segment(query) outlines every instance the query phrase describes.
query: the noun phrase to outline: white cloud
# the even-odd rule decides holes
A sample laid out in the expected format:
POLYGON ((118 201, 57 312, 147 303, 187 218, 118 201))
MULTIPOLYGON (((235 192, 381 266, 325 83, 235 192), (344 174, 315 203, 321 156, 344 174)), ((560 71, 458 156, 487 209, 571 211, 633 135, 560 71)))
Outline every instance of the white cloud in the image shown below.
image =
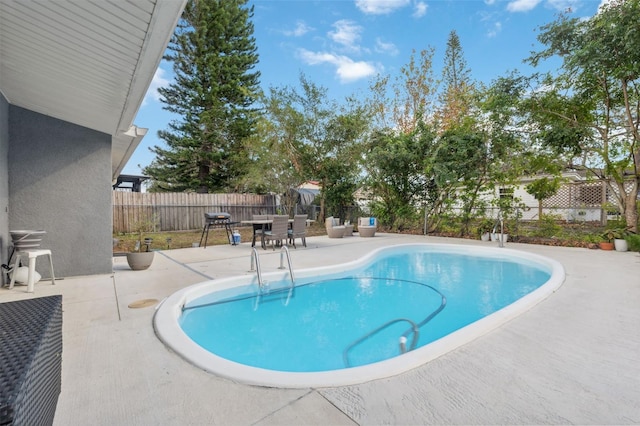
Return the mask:
POLYGON ((346 48, 350 50, 357 51, 360 49, 357 43, 360 39, 360 34, 363 28, 354 22, 346 19, 337 21, 332 26, 337 30, 327 32, 330 39, 346 48))
POLYGON ((402 8, 410 4, 410 0, 356 0, 355 3, 357 8, 359 8, 363 13, 368 14, 380 15, 384 14, 388 14, 393 12, 398 9, 402 8))
POLYGON ((579 9, 579 0, 548 0, 548 4, 555 9, 562 12, 568 11, 575 12, 579 9))
POLYGON ((542 0, 515 0, 510 2, 509 2, 507 6, 507 10, 511 12, 526 12, 531 10, 535 8, 542 0))
POLYGON ((379 38, 377 38, 376 41, 375 51, 379 53, 382 53, 387 54, 393 56, 398 55, 399 51, 395 44, 394 44, 390 42, 385 42, 379 38))
POLYGON ((419 18, 423 16, 427 13, 427 8, 428 8, 427 4, 421 1, 418 1, 414 6, 414 12, 412 16, 416 18, 419 18))
POLYGON ((295 28, 292 30, 285 30, 284 29, 283 34, 287 36, 299 37, 304 35, 309 32, 314 30, 315 29, 309 26, 303 21, 297 21, 295 28))
POLYGON ((143 100, 141 107, 147 106, 149 98, 157 102, 160 100, 160 95, 157 90, 158 88, 167 86, 171 82, 164 77, 166 72, 166 71, 159 67, 158 67, 155 73, 151 83, 143 100))
POLYGON ((487 35, 490 38, 496 37, 501 31, 502 30, 502 26, 501 22, 496 22, 492 25, 494 26, 488 30, 487 35))
POLYGON ((611 0, 601 0, 601 1, 598 7, 598 12, 602 11, 604 7, 608 6, 611 0))
POLYGON ((314 52, 304 49, 299 49, 298 52, 303 61, 310 65, 315 65, 328 64, 333 65, 336 69, 336 74, 341 83, 347 83, 351 82, 374 75, 377 71, 375 66, 367 62, 361 61, 354 61, 346 56, 325 52, 314 52))

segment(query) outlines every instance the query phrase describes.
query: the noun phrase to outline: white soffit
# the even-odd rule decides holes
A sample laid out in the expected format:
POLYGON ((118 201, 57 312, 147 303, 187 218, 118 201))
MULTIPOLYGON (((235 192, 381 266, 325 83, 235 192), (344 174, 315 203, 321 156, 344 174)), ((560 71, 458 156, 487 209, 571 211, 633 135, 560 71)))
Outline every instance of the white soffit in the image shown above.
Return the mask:
POLYGON ((0 90, 10 104, 96 130, 113 136, 113 173, 117 176, 126 161, 142 138, 122 136, 131 126, 187 0, 0 0, 0 90))

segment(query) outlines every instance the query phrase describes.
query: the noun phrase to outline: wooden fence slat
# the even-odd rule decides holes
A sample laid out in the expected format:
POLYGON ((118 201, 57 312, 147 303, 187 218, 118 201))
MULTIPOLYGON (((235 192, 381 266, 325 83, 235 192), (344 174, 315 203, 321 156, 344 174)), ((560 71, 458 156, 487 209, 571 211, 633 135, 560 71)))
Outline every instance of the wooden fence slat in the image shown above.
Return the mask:
POLYGON ((113 233, 127 233, 132 232, 132 224, 140 219, 149 218, 155 215, 159 222, 157 231, 176 231, 201 229, 204 224, 204 214, 208 212, 221 211, 230 213, 233 221, 250 220, 253 214, 261 213, 265 210, 272 214, 276 209, 276 197, 272 195, 244 194, 208 194, 186 193, 142 193, 119 191, 112 191, 113 215, 113 233))

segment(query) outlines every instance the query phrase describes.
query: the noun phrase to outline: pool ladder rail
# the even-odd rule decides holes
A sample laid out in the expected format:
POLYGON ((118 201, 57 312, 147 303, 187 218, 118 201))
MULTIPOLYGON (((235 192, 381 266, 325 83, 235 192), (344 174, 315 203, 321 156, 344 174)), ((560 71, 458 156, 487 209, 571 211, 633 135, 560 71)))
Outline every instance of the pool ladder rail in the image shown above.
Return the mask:
POLYGON ((504 221, 503 217, 501 213, 499 213, 495 224, 494 225, 492 233, 495 235, 495 234, 499 235, 499 239, 498 240, 500 249, 504 247, 504 221), (499 233, 497 233, 498 229, 498 225, 499 227, 499 233))
POLYGON ((295 286, 295 279, 290 254, 287 246, 283 245, 280 252, 280 265, 277 269, 287 269, 284 265, 284 256, 286 253, 287 263, 291 283, 287 288, 271 289, 269 283, 263 279, 258 252, 255 246, 252 250, 250 271, 256 271, 258 283, 258 292, 254 309, 257 309, 263 296, 274 294, 281 294, 284 290, 288 292, 287 298, 284 304, 287 305, 293 293, 295 286))
POLYGON ((399 338, 399 353, 403 354, 416 348, 419 338, 419 329, 429 322, 445 308, 447 302, 445 296, 439 291, 432 286, 426 285, 440 295, 441 299, 440 306, 429 314, 425 319, 418 323, 406 318, 399 318, 391 320, 385 323, 352 342, 343 350, 343 361, 346 368, 351 367, 349 356, 349 352, 357 346, 361 344, 387 328, 399 322, 408 322, 410 326, 399 338), (409 348, 407 348, 407 339, 412 333, 413 335, 409 348))

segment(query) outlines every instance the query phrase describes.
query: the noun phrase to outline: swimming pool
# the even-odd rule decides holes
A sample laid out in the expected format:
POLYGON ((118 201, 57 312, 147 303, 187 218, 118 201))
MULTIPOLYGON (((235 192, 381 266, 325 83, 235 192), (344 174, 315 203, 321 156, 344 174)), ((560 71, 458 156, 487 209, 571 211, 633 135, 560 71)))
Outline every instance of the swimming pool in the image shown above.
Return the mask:
MULTIPOLYGON (((203 369, 234 380, 258 385, 282 387, 313 387, 346 385, 394 375, 418 366, 447 352, 502 324, 535 304, 559 287, 564 280, 564 271, 558 263, 548 258, 502 248, 423 244, 409 244, 379 249, 356 261, 340 265, 296 271, 296 290, 292 299, 286 290, 275 297, 281 300, 262 302, 242 296, 257 294, 257 280, 254 275, 201 283, 176 292, 161 304, 154 318, 154 325, 161 340, 186 359, 203 369), (355 293, 349 293, 343 300, 354 301, 349 310, 355 310, 356 305, 365 303, 374 313, 374 324, 378 325, 390 319, 409 317, 407 323, 393 325, 395 336, 421 322, 435 312, 429 325, 420 328, 418 347, 399 356, 378 353, 370 347, 379 338, 365 339, 367 344, 344 350, 354 338, 331 335, 311 329, 312 324, 328 329, 329 321, 317 312, 336 310, 339 302, 321 300, 318 295, 305 296, 304 292, 314 287, 333 294, 332 285, 345 289, 347 281, 355 281, 355 293), (237 323, 249 323, 252 330, 275 315, 259 316, 288 303, 286 310, 305 301, 310 302, 303 314, 308 322, 302 327, 303 332, 311 330, 312 340, 324 340, 321 349, 311 348, 306 356, 303 351, 309 343, 295 337, 299 331, 282 329, 282 325, 266 325, 267 332, 273 331, 272 336, 254 335, 235 329, 237 323), (235 303, 219 303, 231 299, 242 299, 244 314, 233 313, 229 318, 207 318, 205 311, 212 306, 226 310, 235 303), (535 284, 527 283, 524 287, 501 283, 502 279, 512 267, 517 268, 520 282, 529 274, 537 275, 535 284), (374 305, 364 297, 376 287, 392 290, 381 296, 386 303, 374 305), (323 363, 326 357, 328 365, 293 367, 300 360, 313 359, 317 352, 323 363), (338 354, 334 357, 319 354, 323 348, 335 342, 338 354), (387 261, 399 256, 413 257, 410 267, 405 260, 395 267, 387 261), (460 304, 465 297, 479 301, 476 308, 469 310, 460 304), (402 308, 386 318, 382 312, 384 305, 402 308), (461 290, 456 280, 473 281, 472 290, 461 290), (474 266, 482 265, 471 276, 465 275, 474 266), (414 286, 418 294, 404 293, 405 287, 412 291, 414 286), (221 342, 228 343, 227 348, 214 348, 221 342), (235 353, 238 346, 245 351, 240 357, 235 353), (284 354, 268 352, 282 347, 284 354), (449 306, 444 307, 442 296, 446 296, 449 306), (345 279, 353 276, 362 277, 357 280, 345 279), (492 288, 492 283, 499 283, 497 290, 492 288), (219 327, 202 328, 213 323, 219 327), (400 298, 390 300, 397 292, 400 298), (212 329, 230 332, 220 334, 212 329)), ((357 327, 362 318, 350 319, 347 325, 358 338, 373 327, 369 324, 357 327)), ((265 281, 287 283, 288 271, 265 274, 265 281)), ((416 336, 408 333, 406 346, 410 348, 416 336)), ((393 348, 385 347, 383 351, 400 353, 395 343, 393 348)), ((305 321, 287 317, 289 324, 305 321)))

